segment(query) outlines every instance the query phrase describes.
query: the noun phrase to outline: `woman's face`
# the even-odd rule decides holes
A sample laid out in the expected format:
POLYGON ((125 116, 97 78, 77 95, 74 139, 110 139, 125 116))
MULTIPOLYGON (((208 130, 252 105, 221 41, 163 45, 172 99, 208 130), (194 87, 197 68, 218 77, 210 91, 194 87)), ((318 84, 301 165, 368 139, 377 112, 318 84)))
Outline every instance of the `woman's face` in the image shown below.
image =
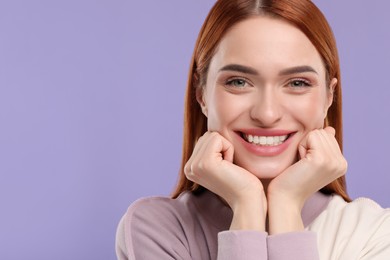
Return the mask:
POLYGON ((203 90, 198 92, 198 100, 208 121, 208 130, 218 132, 232 143, 234 147, 234 163, 246 169, 261 179, 271 179, 277 176, 297 160, 297 152, 300 141, 311 130, 323 127, 323 123, 332 100, 333 89, 337 82, 334 78, 330 83, 330 87, 326 85, 325 69, 320 55, 307 37, 300 30, 280 19, 264 17, 254 17, 239 23, 229 30, 220 43, 210 63, 206 85, 203 90))

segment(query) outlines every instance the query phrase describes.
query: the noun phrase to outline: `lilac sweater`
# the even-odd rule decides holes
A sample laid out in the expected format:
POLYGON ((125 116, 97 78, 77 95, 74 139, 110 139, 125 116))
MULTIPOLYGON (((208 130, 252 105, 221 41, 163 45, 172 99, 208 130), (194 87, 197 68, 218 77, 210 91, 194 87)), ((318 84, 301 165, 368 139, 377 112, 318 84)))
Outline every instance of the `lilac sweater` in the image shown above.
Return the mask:
POLYGON ((196 196, 188 192, 184 193, 177 199, 158 197, 144 198, 133 203, 121 220, 117 230, 116 251, 118 259, 147 260, 182 259, 197 259, 201 260, 214 259, 224 260, 229 259, 249 260, 254 259, 290 259, 308 260, 323 259, 390 259, 390 211, 381 208, 373 202, 367 199, 361 199, 356 202, 347 203, 338 196, 327 196, 320 193, 314 194, 306 203, 302 211, 302 217, 305 227, 305 231, 288 233, 270 236, 266 232, 250 231, 228 231, 232 218, 232 211, 213 193, 207 191, 196 196))

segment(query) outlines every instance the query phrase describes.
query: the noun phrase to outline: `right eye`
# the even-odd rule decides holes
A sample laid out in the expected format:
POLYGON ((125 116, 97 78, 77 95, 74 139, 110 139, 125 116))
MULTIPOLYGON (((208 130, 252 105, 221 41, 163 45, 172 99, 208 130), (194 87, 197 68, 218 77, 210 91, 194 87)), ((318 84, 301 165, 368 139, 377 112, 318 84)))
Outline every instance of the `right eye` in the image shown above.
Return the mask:
POLYGON ((226 82, 226 85, 229 86, 239 88, 247 87, 245 86, 248 84, 246 80, 241 78, 234 78, 236 79, 231 79, 226 82))

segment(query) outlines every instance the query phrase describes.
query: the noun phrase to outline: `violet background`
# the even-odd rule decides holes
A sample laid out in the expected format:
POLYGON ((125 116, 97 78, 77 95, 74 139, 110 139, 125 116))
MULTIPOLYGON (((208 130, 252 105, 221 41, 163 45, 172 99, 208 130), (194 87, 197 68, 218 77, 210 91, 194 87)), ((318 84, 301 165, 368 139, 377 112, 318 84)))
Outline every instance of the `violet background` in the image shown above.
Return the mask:
MULTIPOLYGON (((189 62, 196 37, 202 23, 214 0, 193 1, 173 0, 168 1, 78 0, 57 1, 53 0, 0 0, 0 259, 10 260, 25 259, 115 259, 114 242, 117 223, 130 203, 139 197, 155 195, 169 195, 176 181, 181 151, 183 99, 189 62)), ((345 139, 345 155, 349 163, 348 180, 349 192, 352 197, 369 196, 385 207, 390 207, 389 115, 390 21, 390 1, 337 0, 317 1, 316 2, 326 15, 337 37, 341 60, 344 99, 345 139)))

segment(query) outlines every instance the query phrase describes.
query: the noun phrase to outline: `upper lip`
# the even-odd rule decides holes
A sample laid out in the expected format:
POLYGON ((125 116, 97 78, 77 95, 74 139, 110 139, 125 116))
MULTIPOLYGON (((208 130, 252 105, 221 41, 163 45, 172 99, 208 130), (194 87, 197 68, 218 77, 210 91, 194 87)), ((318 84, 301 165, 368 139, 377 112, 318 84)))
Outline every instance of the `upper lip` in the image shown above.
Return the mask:
POLYGON ((275 129, 240 129, 242 130, 238 130, 237 132, 242 134, 256 136, 280 136, 289 135, 296 132, 296 131, 287 130, 275 129))

